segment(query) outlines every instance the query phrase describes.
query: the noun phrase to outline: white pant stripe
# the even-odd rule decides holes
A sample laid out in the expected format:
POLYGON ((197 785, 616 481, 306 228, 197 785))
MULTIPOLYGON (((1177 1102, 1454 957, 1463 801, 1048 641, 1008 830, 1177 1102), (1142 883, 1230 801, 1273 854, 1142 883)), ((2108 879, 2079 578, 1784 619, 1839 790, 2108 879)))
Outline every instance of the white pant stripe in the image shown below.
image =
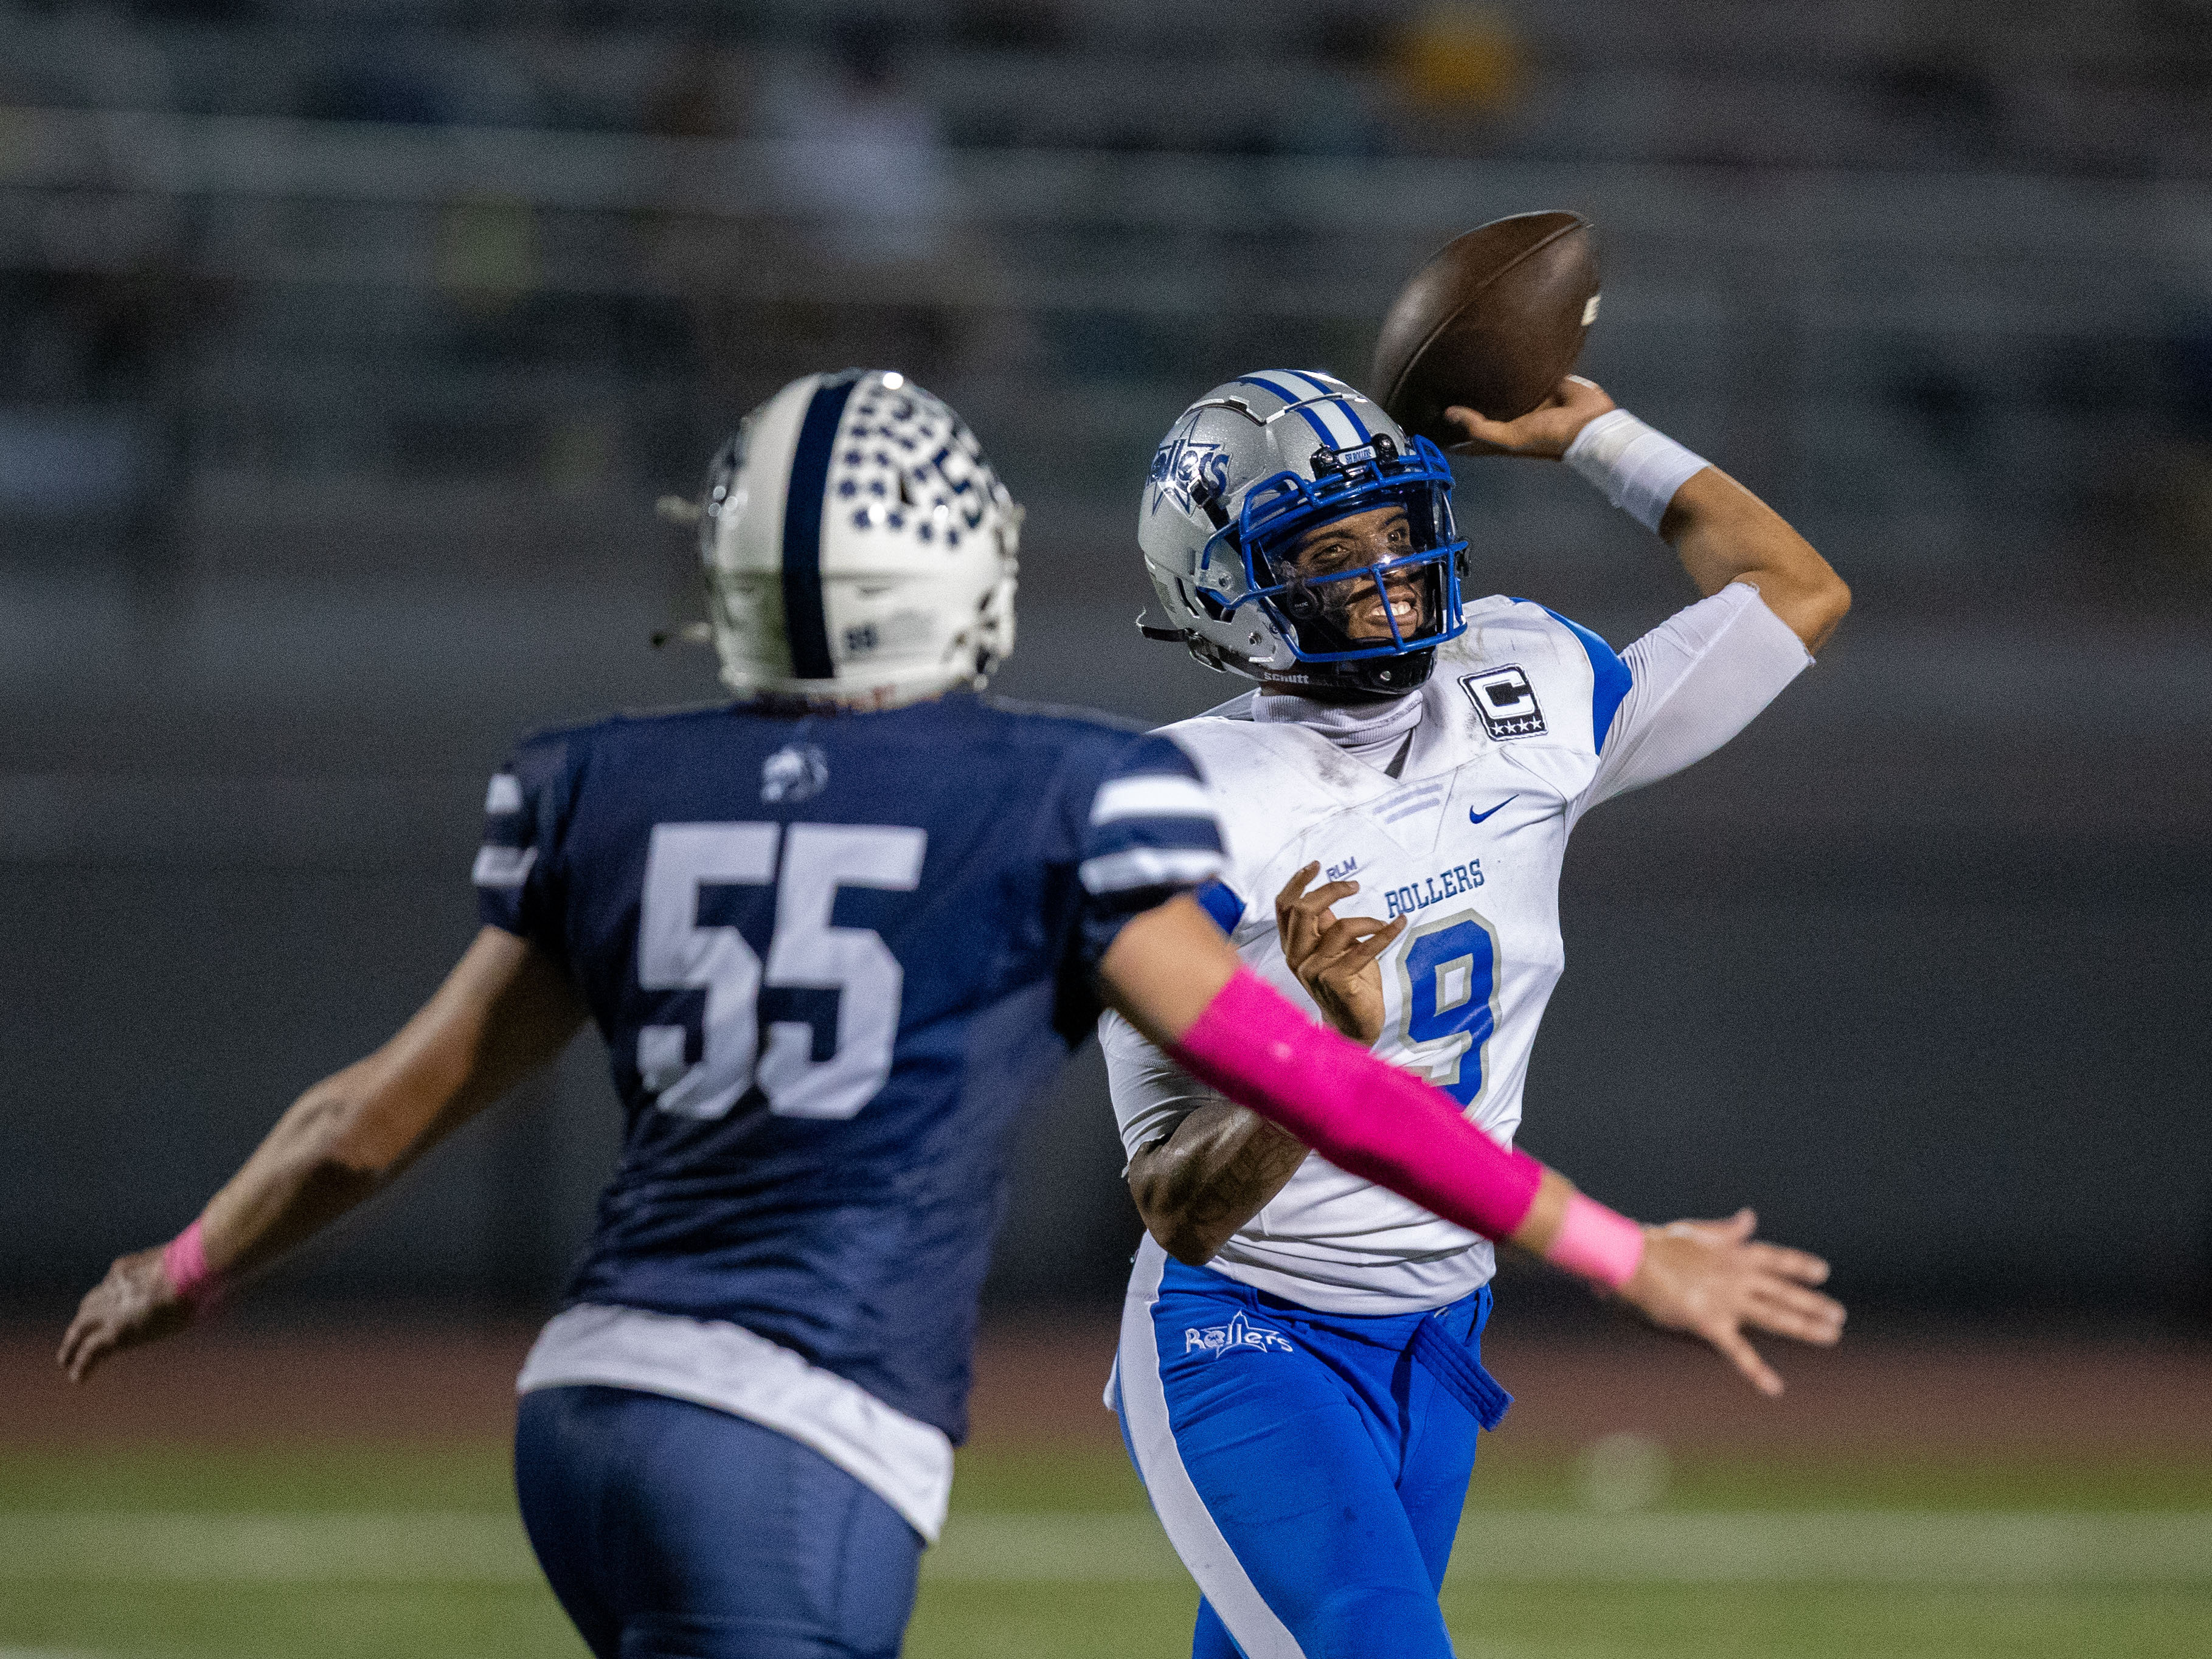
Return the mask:
POLYGON ((1152 1314, 1168 1257, 1156 1241, 1147 1235, 1139 1248, 1125 1303, 1115 1370, 1121 1417, 1150 1499, 1176 1553, 1248 1659, 1304 1659, 1304 1651, 1282 1620, 1268 1607, 1225 1540, 1184 1468, 1170 1427, 1152 1314))

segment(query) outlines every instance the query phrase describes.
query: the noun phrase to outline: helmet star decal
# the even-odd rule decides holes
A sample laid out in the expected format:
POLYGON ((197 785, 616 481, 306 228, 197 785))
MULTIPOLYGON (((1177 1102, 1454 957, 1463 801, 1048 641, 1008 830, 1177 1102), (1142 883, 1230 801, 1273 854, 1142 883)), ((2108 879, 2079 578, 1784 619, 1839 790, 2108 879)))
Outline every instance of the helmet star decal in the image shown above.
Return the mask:
POLYGON ((1180 508, 1187 512, 1193 508, 1192 489, 1203 483, 1217 495, 1226 487, 1229 458, 1222 444, 1177 437, 1163 445, 1156 454, 1149 479, 1154 490, 1152 506, 1156 511, 1164 497, 1171 496, 1180 508))

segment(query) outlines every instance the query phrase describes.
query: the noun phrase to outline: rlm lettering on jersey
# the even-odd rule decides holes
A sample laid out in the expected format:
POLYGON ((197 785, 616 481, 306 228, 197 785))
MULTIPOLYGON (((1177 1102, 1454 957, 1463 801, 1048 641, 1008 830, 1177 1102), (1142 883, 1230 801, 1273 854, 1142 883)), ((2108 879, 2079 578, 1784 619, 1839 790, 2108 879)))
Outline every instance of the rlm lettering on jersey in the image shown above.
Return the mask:
MULTIPOLYGON (((1203 769, 1222 815, 1230 870, 1200 897, 1255 972, 1321 1017, 1286 964, 1274 925, 1274 895, 1306 863, 1362 886, 1336 913, 1410 920, 1382 962, 1386 1024, 1375 1052, 1431 1079, 1502 1145, 1515 1137, 1534 1033, 1565 963, 1556 895, 1569 832, 1590 805, 1688 766, 1737 732, 1809 662, 1800 641, 1743 584, 1686 608, 1619 655, 1595 635, 1535 604, 1495 597, 1467 605, 1467 633, 1441 647, 1400 779, 1343 752, 1308 726, 1253 720, 1249 696, 1167 729, 1203 769)), ((1313 1157, 1210 1266, 1234 1279, 1329 1313, 1386 1314, 1455 1302, 1489 1279, 1495 1265, 1491 1243, 1313 1157)), ((1212 1097, 1111 1014, 1101 1023, 1117 1117, 1131 1154, 1212 1097)))

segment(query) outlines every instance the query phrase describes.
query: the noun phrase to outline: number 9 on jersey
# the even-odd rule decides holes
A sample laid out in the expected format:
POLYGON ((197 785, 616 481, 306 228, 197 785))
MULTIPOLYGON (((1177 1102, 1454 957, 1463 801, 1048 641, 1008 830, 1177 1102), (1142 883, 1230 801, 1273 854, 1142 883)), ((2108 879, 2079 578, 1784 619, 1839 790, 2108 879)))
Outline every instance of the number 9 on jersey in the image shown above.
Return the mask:
POLYGON ((1405 1039, 1427 1071, 1431 1081, 1466 1108, 1472 1107, 1482 1091, 1485 1051, 1496 1026, 1497 945, 1487 922, 1470 912, 1427 924, 1412 933, 1400 957, 1405 1039))

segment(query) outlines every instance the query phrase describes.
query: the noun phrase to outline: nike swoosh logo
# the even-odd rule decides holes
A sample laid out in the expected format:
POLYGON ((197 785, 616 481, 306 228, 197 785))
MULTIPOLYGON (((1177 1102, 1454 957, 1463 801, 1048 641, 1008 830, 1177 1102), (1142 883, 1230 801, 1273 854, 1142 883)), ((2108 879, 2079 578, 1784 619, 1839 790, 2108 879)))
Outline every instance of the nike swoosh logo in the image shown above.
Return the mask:
POLYGON ((1470 807, 1468 813, 1470 823, 1479 824, 1482 823, 1517 797, 1517 793, 1513 796, 1510 796, 1486 812, 1477 813, 1470 807))

